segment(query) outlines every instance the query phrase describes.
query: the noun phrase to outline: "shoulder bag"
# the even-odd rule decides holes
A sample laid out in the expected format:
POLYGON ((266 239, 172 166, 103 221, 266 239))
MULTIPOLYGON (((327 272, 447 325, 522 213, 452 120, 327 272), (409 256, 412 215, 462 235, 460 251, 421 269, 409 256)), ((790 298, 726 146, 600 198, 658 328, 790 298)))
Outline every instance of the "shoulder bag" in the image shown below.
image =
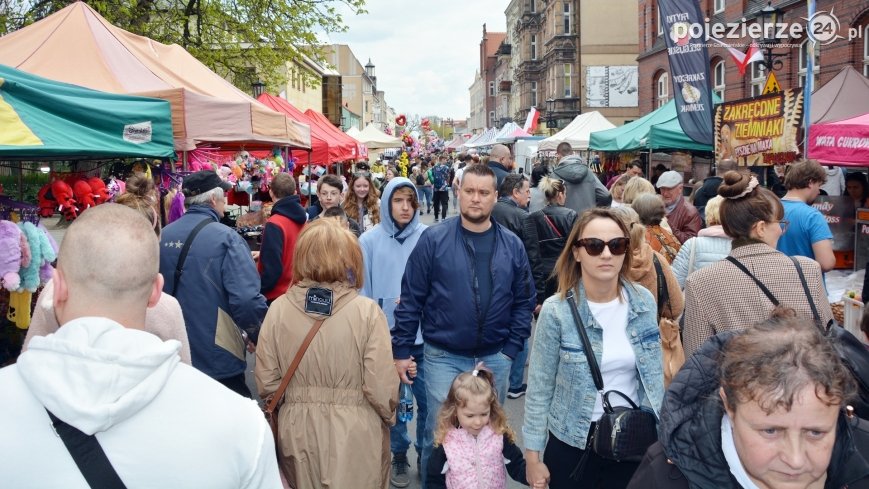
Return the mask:
POLYGON ((680 334, 680 330, 678 322, 672 319, 663 317, 663 309, 665 303, 672 313, 672 308, 665 276, 657 256, 652 255, 657 277, 657 300, 659 327, 661 341, 663 362, 664 384, 665 389, 669 386, 673 378, 685 363, 685 353, 680 334))
POLYGON ((183 267, 193 241, 200 231, 209 224, 214 222, 210 217, 204 219, 197 224, 190 233, 186 239, 180 252, 174 275, 173 287, 170 295, 177 298, 177 292, 182 275, 184 270, 183 267))
MULTIPOLYGON (((869 350, 855 337, 849 332, 831 320, 829 324, 821 324, 821 319, 808 286, 801 266, 795 258, 790 257, 796 267, 802 287, 812 312, 815 324, 832 343, 834 348, 846 367, 850 371, 858 385, 858 395, 852 405, 857 416, 864 419, 869 419, 869 350)), ((768 299, 777 307, 780 303, 766 286, 761 282, 740 262, 729 255, 726 259, 732 263, 755 282, 768 299)))
POLYGON ((51 412, 46 409, 55 432, 61 439, 89 486, 94 489, 126 489, 125 485, 111 464, 95 435, 88 435, 58 418, 51 412))
POLYGON ((266 398, 264 402, 263 412, 271 428, 277 453, 280 453, 279 443, 278 416, 279 410, 282 404, 284 394, 302 359, 310 344, 322 326, 324 319, 318 319, 313 325, 304 339, 301 345, 284 376, 280 385, 277 390, 266 398))
MULTIPOLYGON (((646 451, 657 439, 657 422, 654 412, 639 407, 626 395, 616 390, 604 391, 602 375, 586 332, 585 326, 578 311, 572 291, 567 298, 577 328, 579 333, 596 388, 601 395, 604 413, 592 426, 585 451, 591 450, 601 458, 622 462, 640 462, 646 451), (609 400, 611 393, 626 399, 631 407, 612 406, 609 400)), ((574 473, 580 472, 585 461, 586 453, 574 473)))

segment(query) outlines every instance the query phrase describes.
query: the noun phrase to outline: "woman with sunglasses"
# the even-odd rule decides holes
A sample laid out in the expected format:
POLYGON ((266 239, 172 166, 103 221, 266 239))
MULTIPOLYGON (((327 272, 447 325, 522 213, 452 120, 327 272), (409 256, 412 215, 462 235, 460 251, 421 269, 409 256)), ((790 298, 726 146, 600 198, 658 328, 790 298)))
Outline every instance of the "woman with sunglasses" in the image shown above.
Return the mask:
POLYGON ((685 310, 683 332, 683 340, 686 357, 690 356, 709 338, 724 331, 740 330, 769 318, 775 306, 759 286, 759 281, 782 306, 793 309, 798 317, 813 319, 811 300, 816 305, 823 326, 831 320, 832 313, 823 282, 820 265, 810 258, 795 256, 796 262, 776 249, 777 242, 787 228, 782 203, 776 195, 758 184, 758 180, 751 174, 729 171, 725 175, 717 193, 725 199, 720 205, 719 216, 724 232, 733 239, 731 252, 727 258, 692 273, 685 281, 685 310), (803 272, 810 297, 805 291, 797 268, 797 263, 803 272))
MULTIPOLYGON (((558 280, 558 292, 544 301, 537 324, 530 361, 523 433, 527 464, 527 481, 533 485, 545 480, 551 489, 570 488, 625 488, 639 464, 606 460, 586 448, 589 433, 603 412, 601 397, 594 383, 578 328, 584 326, 602 374, 604 391, 616 390, 626 395, 636 404, 659 412, 664 393, 661 348, 655 301, 648 290, 629 281, 627 275, 631 267, 629 227, 614 209, 596 208, 587 211, 578 219, 553 270, 558 280), (568 296, 574 297, 582 324, 575 322, 568 296)), ((610 396, 610 401, 615 401, 619 396, 610 396)))

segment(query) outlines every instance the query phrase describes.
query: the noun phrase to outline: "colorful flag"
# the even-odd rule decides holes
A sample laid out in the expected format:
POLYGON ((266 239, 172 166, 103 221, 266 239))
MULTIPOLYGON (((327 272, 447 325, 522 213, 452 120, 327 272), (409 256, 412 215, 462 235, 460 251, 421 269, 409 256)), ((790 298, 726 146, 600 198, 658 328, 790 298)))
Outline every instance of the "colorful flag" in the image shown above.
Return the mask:
POLYGON ((524 131, 530 134, 533 134, 537 127, 539 118, 539 113, 535 107, 531 107, 523 127, 524 131))
POLYGON ((739 71, 740 75, 744 76, 748 65, 754 62, 763 60, 764 58, 763 52, 757 44, 753 42, 748 48, 745 53, 717 39, 710 37, 710 41, 714 42, 727 49, 734 59, 739 71))

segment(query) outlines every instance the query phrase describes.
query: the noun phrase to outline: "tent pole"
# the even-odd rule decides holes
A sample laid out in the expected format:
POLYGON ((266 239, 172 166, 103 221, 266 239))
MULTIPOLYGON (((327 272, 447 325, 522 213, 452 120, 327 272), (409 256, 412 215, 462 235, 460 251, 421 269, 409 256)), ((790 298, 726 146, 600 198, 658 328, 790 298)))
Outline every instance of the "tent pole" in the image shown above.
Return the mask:
POLYGON ((309 207, 312 200, 311 191, 311 181, 313 176, 312 173, 312 151, 308 151, 308 164, 307 162, 308 170, 307 182, 308 190, 308 199, 309 207))
POLYGON ((186 172, 187 170, 188 172, 188 153, 186 150, 182 152, 182 170, 186 172))
POLYGON ((24 201, 23 182, 23 168, 24 162, 20 162, 18 168, 18 201, 24 201))

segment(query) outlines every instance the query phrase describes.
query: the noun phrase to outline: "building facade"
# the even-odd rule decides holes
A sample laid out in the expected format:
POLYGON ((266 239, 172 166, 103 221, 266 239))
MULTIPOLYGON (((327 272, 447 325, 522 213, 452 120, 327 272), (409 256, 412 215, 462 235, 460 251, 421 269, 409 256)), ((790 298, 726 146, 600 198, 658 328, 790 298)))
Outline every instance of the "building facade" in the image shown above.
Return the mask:
MULTIPOLYGON (((499 54, 506 38, 506 33, 502 32, 487 32, 485 23, 483 26, 482 39, 480 43, 480 76, 482 80, 484 88, 485 121, 484 126, 489 127, 500 126, 496 113, 496 107, 499 101, 498 93, 498 66, 499 54)), ((507 56, 509 56, 509 47, 507 49, 507 56)), ((502 69, 502 76, 504 73, 504 69, 502 69)))
POLYGON ((473 84, 469 87, 470 101, 470 109, 467 127, 467 131, 472 134, 476 134, 484 131, 487 127, 488 114, 486 105, 485 84, 479 71, 476 71, 473 84))
MULTIPOLYGON (((781 66, 773 70, 782 89, 803 87, 807 76, 813 76, 815 89, 830 80, 844 67, 849 65, 869 77, 869 0, 830 0, 818 5, 818 10, 832 11, 839 22, 841 38, 815 47, 813 72, 809 74, 807 70, 810 49, 805 34, 799 37, 780 39, 779 44, 788 46, 774 48, 773 53, 781 55, 781 66), (849 40, 849 34, 855 37, 849 40)), ((645 114, 666 103, 674 95, 663 32, 658 14, 657 0, 639 0, 638 13, 639 35, 640 113, 645 114)), ((752 63, 742 76, 733 58, 724 47, 711 47, 709 51, 710 64, 709 74, 713 91, 724 100, 736 100, 762 94, 767 75, 760 63, 752 63)), ((726 2, 722 0, 700 0, 701 9, 712 24, 721 23, 735 25, 760 23, 760 10, 767 6, 767 0, 744 0, 737 2, 726 2)), ((782 11, 778 23, 806 25, 804 18, 808 17, 806 2, 790 0, 772 1, 772 7, 782 11)), ((735 38, 727 37, 723 41, 744 52, 752 40, 749 36, 735 38)))
POLYGON ((580 113, 596 110, 617 125, 637 118, 639 110, 637 56, 638 33, 622 20, 634 14, 636 3, 631 0, 618 0, 603 2, 516 0, 507 9, 518 8, 516 19, 507 25, 516 44, 513 49, 515 71, 513 93, 515 111, 513 120, 524 121, 531 107, 536 107, 541 114, 541 122, 545 124, 552 122, 553 130, 564 127, 580 113))
MULTIPOLYGON (((342 106, 351 112, 360 116, 359 130, 374 122, 380 129, 384 129, 382 125, 386 116, 387 105, 385 101, 385 92, 377 90, 375 67, 369 58, 367 65, 363 66, 347 44, 335 44, 324 47, 324 56, 330 65, 340 74, 342 82, 342 106)), ((341 125, 339 121, 336 125, 341 125)))

